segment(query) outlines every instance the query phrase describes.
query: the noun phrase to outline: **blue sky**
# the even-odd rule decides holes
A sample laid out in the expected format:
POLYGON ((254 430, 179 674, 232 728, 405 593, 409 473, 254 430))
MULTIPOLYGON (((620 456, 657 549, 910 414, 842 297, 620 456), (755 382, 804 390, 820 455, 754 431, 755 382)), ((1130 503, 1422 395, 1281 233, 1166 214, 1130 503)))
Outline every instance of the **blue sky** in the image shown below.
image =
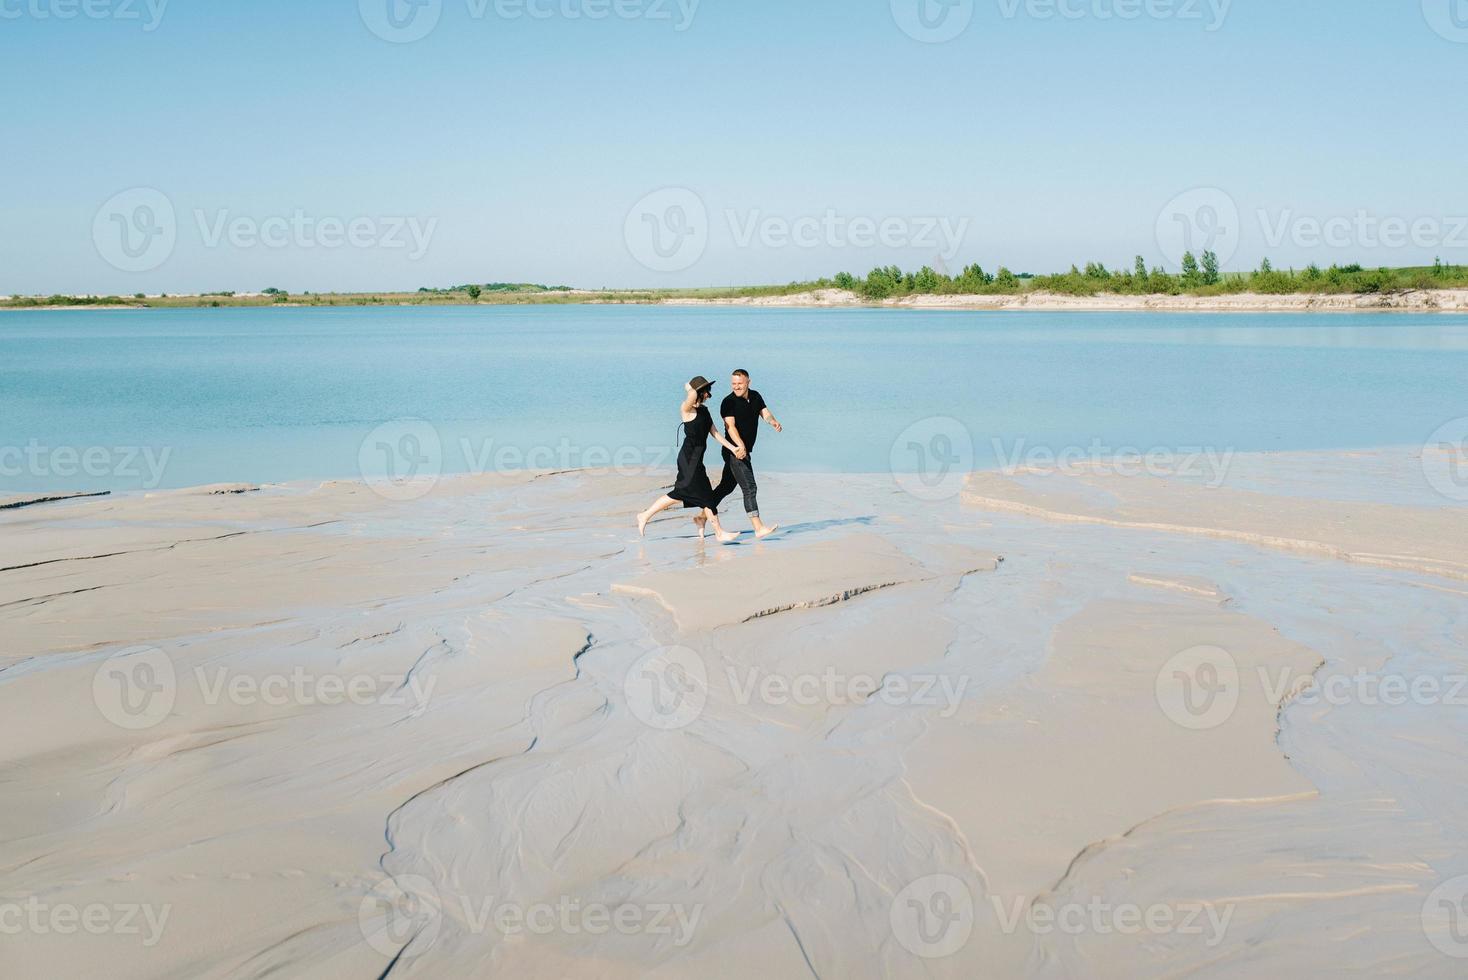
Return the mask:
POLYGON ((782 282, 891 263, 1049 272, 1080 261, 1175 263, 1183 241, 1216 247, 1228 268, 1344 261, 1398 265, 1468 258, 1468 108, 1459 94, 1468 70, 1468 0, 945 0, 923 0, 936 33, 963 28, 943 43, 923 40, 909 0, 471 0, 293 0, 225 4, 178 0, 0 0, 0 80, 4 85, 5 180, 0 186, 0 293, 412 288, 469 281, 524 280, 594 287, 782 282), (418 41, 383 40, 389 2, 410 30, 434 26, 418 41), (140 256, 117 252, 124 232, 140 256))

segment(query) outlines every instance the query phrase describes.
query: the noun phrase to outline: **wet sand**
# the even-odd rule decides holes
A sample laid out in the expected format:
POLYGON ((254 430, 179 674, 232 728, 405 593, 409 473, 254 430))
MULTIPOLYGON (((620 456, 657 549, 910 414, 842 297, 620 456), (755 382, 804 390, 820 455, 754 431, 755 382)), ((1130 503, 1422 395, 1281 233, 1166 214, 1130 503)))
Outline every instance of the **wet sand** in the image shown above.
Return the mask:
POLYGON ((1468 921, 1453 918, 1468 890, 1468 690, 1453 687, 1468 673, 1468 507, 1429 488, 1420 457, 1389 451, 1236 457, 1221 487, 1182 477, 1032 470, 975 474, 940 501, 918 499, 891 476, 764 475, 764 508, 785 530, 766 542, 700 543, 684 515, 663 515, 639 541, 631 516, 660 490, 656 476, 585 472, 446 478, 416 500, 390 501, 361 483, 225 488, 12 504, 0 512, 0 711, 7 735, 0 753, 0 972, 7 976, 347 977, 1461 976, 1468 963, 1468 921))

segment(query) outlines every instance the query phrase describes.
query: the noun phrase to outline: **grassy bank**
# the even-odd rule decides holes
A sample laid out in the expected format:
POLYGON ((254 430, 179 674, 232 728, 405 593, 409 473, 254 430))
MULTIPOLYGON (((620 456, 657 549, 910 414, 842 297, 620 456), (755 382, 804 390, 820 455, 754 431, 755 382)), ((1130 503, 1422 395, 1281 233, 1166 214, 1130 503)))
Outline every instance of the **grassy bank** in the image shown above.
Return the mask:
POLYGON ((1182 273, 1170 273, 1159 267, 1148 269, 1139 256, 1131 269, 1109 269, 1099 262, 1053 275, 1017 274, 1002 266, 992 274, 974 264, 954 276, 926 267, 911 273, 894 266, 881 267, 860 278, 847 273, 817 280, 781 285, 668 289, 588 290, 557 286, 497 283, 421 289, 410 292, 338 293, 290 293, 274 288, 251 294, 222 292, 194 295, 16 296, 0 300, 0 308, 120 307, 125 308, 341 307, 569 304, 651 304, 680 299, 714 300, 787 296, 822 289, 846 289, 871 302, 917 295, 1017 295, 1035 291, 1073 296, 1124 295, 1223 296, 1242 293, 1279 294, 1386 294, 1411 290, 1468 288, 1468 266, 1444 265, 1369 269, 1354 265, 1281 270, 1266 262, 1252 272, 1220 273, 1213 255, 1206 252, 1201 263, 1187 255, 1182 273))
POLYGON ((342 293, 290 292, 274 289, 259 293, 241 294, 226 292, 184 295, 79 296, 58 294, 46 296, 14 296, 0 300, 0 308, 31 309, 85 307, 108 307, 145 309, 204 308, 418 306, 593 304, 651 304, 677 298, 717 299, 788 295, 816 287, 812 283, 795 283, 784 286, 627 290, 580 290, 563 287, 528 286, 499 288, 464 286, 403 292, 342 293))

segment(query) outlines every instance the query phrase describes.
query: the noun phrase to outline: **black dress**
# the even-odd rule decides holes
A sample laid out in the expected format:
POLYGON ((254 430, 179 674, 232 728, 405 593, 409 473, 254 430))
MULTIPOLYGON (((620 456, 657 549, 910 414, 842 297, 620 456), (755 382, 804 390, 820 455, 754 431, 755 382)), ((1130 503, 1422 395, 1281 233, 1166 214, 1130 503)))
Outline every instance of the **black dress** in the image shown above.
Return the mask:
POLYGON ((712 486, 704 464, 708 438, 713 426, 712 417, 705 406, 698 406, 694 420, 683 423, 684 439, 678 455, 678 473, 676 482, 669 496, 682 502, 685 508, 707 508, 717 511, 717 504, 712 486))

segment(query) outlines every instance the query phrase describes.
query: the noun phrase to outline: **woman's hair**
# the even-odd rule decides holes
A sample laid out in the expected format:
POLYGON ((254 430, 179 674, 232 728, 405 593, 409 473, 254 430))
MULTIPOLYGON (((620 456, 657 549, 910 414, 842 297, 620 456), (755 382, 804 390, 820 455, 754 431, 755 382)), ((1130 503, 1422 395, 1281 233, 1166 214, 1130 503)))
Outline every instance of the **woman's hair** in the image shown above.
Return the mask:
POLYGON ((711 385, 709 386, 704 386, 697 390, 696 394, 698 403, 701 404, 706 401, 711 397, 711 385))

